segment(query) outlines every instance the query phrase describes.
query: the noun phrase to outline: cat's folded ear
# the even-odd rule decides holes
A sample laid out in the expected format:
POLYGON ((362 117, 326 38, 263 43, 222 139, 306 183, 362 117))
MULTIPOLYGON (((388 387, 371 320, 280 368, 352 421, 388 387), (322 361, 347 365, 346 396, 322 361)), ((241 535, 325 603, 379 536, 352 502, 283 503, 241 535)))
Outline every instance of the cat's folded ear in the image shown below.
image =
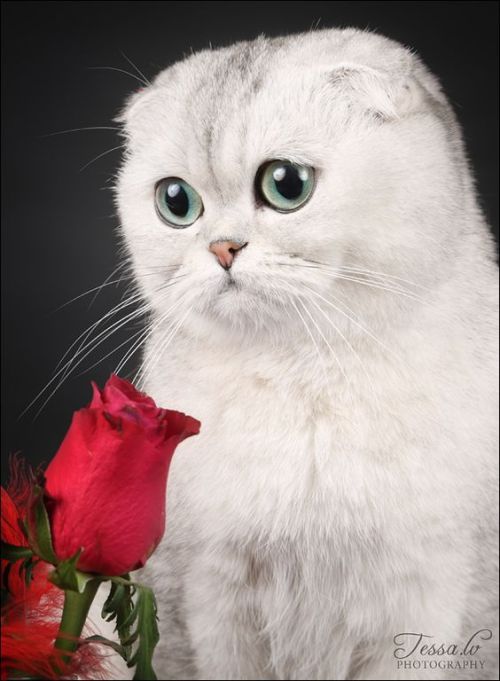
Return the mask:
POLYGON ((124 106, 117 116, 112 120, 115 122, 123 126, 125 133, 133 120, 143 107, 152 97, 154 90, 153 86, 147 86, 132 93, 127 99, 124 106))
POLYGON ((345 96, 358 102, 364 108, 378 118, 385 120, 392 120, 402 118, 417 111, 429 108, 429 102, 439 106, 446 102, 437 81, 428 83, 424 86, 421 80, 416 73, 392 73, 357 64, 341 64, 328 73, 328 79, 338 95, 345 96))

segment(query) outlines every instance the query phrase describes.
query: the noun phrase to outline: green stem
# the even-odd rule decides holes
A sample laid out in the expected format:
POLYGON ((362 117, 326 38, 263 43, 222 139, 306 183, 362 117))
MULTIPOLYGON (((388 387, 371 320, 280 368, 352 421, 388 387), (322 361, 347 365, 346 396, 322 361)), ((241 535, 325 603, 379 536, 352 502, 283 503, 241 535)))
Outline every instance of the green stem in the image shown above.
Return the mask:
MULTIPOLYGON (((89 610, 100 584, 100 580, 96 579, 92 579, 86 583, 83 593, 67 589, 65 591, 63 612, 60 626, 58 636, 55 642, 55 647, 60 650, 67 651, 70 653, 74 652, 78 646, 77 640, 80 636, 88 614, 89 610)), ((63 655, 62 660, 67 663, 71 659, 71 655, 63 655)))
POLYGON ((117 584, 121 584, 125 586, 139 586, 139 584, 138 583, 122 577, 110 577, 109 580, 117 584))

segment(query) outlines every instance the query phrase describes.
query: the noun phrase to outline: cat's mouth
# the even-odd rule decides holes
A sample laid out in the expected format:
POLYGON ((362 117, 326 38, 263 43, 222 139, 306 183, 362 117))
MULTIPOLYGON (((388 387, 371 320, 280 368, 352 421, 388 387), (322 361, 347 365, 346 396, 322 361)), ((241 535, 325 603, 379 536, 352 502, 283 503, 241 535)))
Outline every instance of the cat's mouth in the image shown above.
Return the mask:
POLYGON ((236 292, 241 290, 242 286, 241 282, 236 279, 229 271, 226 277, 225 276, 219 287, 218 292, 220 294, 228 292, 236 292))

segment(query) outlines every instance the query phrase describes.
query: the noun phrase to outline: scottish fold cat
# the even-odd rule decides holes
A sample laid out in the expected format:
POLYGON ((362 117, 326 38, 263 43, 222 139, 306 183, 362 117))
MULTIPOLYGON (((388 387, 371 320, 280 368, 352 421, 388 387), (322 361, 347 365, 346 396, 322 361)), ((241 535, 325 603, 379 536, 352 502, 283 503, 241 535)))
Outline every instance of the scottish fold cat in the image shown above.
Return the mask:
POLYGON ((497 272, 492 241, 477 199, 457 120, 438 82, 412 51, 379 35, 352 29, 326 29, 287 37, 258 39, 191 55, 160 73, 149 86, 131 97, 120 117, 127 150, 115 189, 123 237, 140 292, 153 311, 140 376, 142 385, 160 404, 189 412, 202 421, 201 435, 184 443, 174 458, 168 485, 166 537, 140 578, 152 584, 158 596, 161 639, 154 662, 160 679, 495 679, 497 638, 495 595, 497 404, 497 272), (474 634, 481 649, 474 655, 455 655, 474 634), (446 654, 421 652, 429 644, 446 645, 446 654))

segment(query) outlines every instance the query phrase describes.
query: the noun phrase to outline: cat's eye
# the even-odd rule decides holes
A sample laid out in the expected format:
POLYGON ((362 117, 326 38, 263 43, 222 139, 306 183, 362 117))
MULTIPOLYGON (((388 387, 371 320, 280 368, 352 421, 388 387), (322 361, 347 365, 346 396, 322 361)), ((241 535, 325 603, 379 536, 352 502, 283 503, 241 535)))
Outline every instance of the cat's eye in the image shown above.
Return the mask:
POLYGON ((191 225, 199 218, 203 211, 203 204, 200 196, 188 183, 181 179, 176 177, 171 177, 160 180, 156 185, 155 190, 155 201, 156 209, 159 215, 166 223, 175 228, 179 229, 187 227, 191 225))
POLYGON ((312 167, 293 163, 289 161, 276 160, 268 163, 261 167, 256 178, 256 189, 260 198, 271 207, 280 212, 294 211, 304 205, 310 197, 314 188, 314 171, 312 167))

